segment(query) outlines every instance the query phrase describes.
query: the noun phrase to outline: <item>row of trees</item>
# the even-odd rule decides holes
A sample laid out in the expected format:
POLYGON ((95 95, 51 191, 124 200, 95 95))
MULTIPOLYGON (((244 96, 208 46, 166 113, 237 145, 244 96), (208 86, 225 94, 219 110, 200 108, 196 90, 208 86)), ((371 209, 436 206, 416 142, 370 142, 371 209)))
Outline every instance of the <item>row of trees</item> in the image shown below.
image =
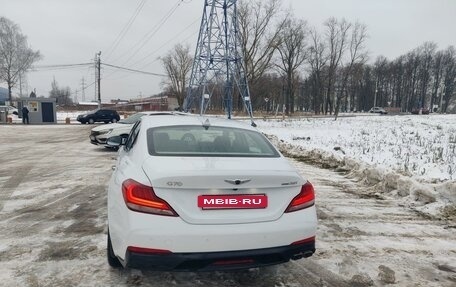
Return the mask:
MULTIPOLYGON (((450 103, 455 96, 456 66, 456 54, 453 46, 438 52, 436 44, 428 42, 410 52, 391 61, 380 55, 373 64, 368 64, 368 51, 365 44, 368 36, 366 26, 358 22, 352 23, 342 19, 329 18, 323 25, 321 30, 309 26, 307 22, 294 16, 292 12, 283 11, 280 0, 256 1, 238 1, 238 19, 242 50, 254 108, 270 111, 283 109, 287 113, 302 110, 337 115, 341 111, 355 111, 368 110, 373 106, 394 107, 406 112, 416 108, 438 106, 439 111, 446 112, 450 103)), ((161 60, 171 80, 165 83, 168 92, 177 95, 181 104, 185 95, 185 87, 188 81, 192 58, 188 46, 179 45, 161 60)), ((211 101, 211 109, 223 110, 223 85, 214 83, 215 86, 211 101)), ((237 109, 242 109, 242 103, 238 97, 237 109)))
MULTIPOLYGON (((431 42, 427 42, 407 54, 403 55, 392 61, 387 60, 385 57, 378 57, 373 65, 363 66, 358 79, 356 75, 353 75, 353 81, 358 81, 359 84, 353 83, 351 88, 360 89, 369 85, 373 86, 373 79, 377 86, 377 104, 383 106, 390 106, 399 108, 403 111, 409 111, 415 108, 428 107, 443 112, 447 112, 449 105, 455 96, 456 89, 456 50, 452 45, 444 50, 437 50, 437 45, 431 42)), ((356 91, 351 91, 351 95, 356 95, 356 91)), ((362 107, 363 103, 359 101, 358 105, 362 107)))
POLYGON ((35 51, 28 46, 27 37, 22 34, 17 24, 4 17, 0 17, 0 82, 4 82, 7 84, 9 93, 9 101, 12 101, 12 88, 16 86, 26 72, 33 64, 35 62, 42 58, 39 51, 35 51))
POLYGON ((56 103, 61 106, 66 106, 73 105, 73 99, 72 101, 71 91, 70 87, 59 87, 58 83, 57 82, 54 78, 51 84, 51 91, 49 92, 49 96, 50 98, 54 98, 56 99, 56 103))

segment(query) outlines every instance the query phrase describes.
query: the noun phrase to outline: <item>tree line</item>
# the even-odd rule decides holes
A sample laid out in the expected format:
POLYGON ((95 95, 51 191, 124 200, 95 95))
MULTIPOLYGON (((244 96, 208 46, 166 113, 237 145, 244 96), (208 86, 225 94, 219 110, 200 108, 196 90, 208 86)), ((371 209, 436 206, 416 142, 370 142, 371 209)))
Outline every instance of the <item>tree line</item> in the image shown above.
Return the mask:
MULTIPOLYGON (((297 18, 292 12, 283 10, 281 0, 253 1, 240 0, 238 4, 237 16, 244 63, 254 109, 270 112, 284 112, 288 114, 298 111, 306 111, 318 114, 334 114, 337 118, 338 112, 366 111, 375 106, 394 108, 399 111, 406 112, 421 108, 428 108, 437 112, 448 112, 449 105, 455 99, 456 73, 456 49, 452 46, 440 51, 434 42, 426 42, 413 50, 392 60, 379 56, 370 64, 366 44, 368 36, 367 28, 364 24, 357 22, 352 23, 344 19, 329 18, 320 28, 310 26, 305 20, 297 18)), ((163 83, 167 92, 177 96, 179 104, 183 102, 186 92, 185 87, 189 80, 192 57, 189 46, 180 44, 161 59, 170 80, 163 83)), ((210 110, 223 110, 223 83, 213 83, 210 110)), ((242 111, 243 107, 241 99, 234 94, 235 108, 242 111)))

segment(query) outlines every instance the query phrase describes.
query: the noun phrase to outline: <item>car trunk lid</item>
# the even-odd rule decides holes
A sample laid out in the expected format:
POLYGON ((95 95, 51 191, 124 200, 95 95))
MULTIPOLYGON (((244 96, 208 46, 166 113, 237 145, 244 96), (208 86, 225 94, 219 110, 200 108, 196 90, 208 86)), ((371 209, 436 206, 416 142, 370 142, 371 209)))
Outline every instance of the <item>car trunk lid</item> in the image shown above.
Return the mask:
POLYGON ((296 172, 283 158, 252 158, 228 157, 224 158, 216 157, 152 157, 144 162, 143 167, 144 172, 148 176, 157 196, 168 202, 184 221, 193 224, 224 224, 257 222, 278 220, 291 201, 299 192, 302 185, 305 181, 296 172), (256 206, 246 201, 246 205, 239 205, 221 208, 207 209, 200 207, 197 201, 205 198, 212 199, 234 199, 244 198, 251 199, 259 196, 267 200, 267 206, 256 206))

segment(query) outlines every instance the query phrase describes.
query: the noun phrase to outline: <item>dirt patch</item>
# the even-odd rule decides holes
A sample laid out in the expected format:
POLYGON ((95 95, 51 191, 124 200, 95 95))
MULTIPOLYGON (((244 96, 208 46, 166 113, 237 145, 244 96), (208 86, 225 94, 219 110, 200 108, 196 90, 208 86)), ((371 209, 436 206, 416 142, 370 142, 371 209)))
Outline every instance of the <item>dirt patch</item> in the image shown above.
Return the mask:
POLYGON ((104 209, 106 205, 106 199, 105 186, 91 186, 87 189, 98 195, 96 196, 90 196, 88 201, 82 201, 76 208, 69 211, 69 218, 75 220, 75 222, 66 228, 65 227, 64 232, 68 234, 72 233, 81 236, 93 235, 103 233, 104 229, 104 226, 97 226, 97 219, 106 217, 104 209))
POLYGON ((47 242, 47 247, 43 249, 40 253, 38 257, 38 261, 56 261, 65 260, 82 259, 86 259, 90 253, 97 251, 97 247, 92 245, 89 241, 73 240, 68 241, 54 242, 47 242))
POLYGON ((98 226, 96 226, 96 224, 95 220, 91 219, 87 219, 85 220, 81 220, 75 223, 74 223, 64 230, 65 233, 75 233, 83 236, 94 235, 101 233, 104 231, 104 227, 98 226))
POLYGON ((9 261, 9 260, 17 258, 18 259, 23 257, 24 256, 29 256, 33 250, 29 247, 17 246, 11 246, 10 248, 1 252, 0 253, 0 262, 3 261, 9 261))
POLYGON ((81 254, 80 250, 74 247, 79 243, 76 241, 68 241, 64 242, 49 242, 47 247, 41 251, 39 256, 38 261, 61 260, 70 260, 78 258, 81 254))
POLYGON ((450 220, 456 222, 456 205, 451 205, 443 208, 442 214, 445 219, 450 220))

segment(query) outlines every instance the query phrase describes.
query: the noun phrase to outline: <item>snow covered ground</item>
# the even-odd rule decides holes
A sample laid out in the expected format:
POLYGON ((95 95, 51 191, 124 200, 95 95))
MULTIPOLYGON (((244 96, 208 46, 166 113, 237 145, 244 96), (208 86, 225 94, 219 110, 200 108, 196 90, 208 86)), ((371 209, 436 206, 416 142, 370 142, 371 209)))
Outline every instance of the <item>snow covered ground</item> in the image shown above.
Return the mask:
MULTIPOLYGON (((237 272, 211 272, 189 273, 141 271, 132 269, 120 270, 109 268, 106 259, 106 187, 117 153, 89 144, 88 135, 93 125, 0 125, 0 231, 0 286, 217 286, 221 287, 244 286, 335 286, 454 286, 456 279, 456 241, 454 234, 456 224, 451 221, 423 217, 408 208, 391 193, 384 192, 383 185, 372 181, 375 169, 355 169, 349 170, 349 166, 361 166, 360 162, 321 151, 308 151, 294 143, 302 141, 289 139, 290 143, 276 141, 279 147, 299 159, 292 161, 302 175, 314 184, 316 192, 316 203, 319 220, 317 235, 317 252, 312 257, 268 268, 237 272), (322 169, 317 166, 330 167, 335 169, 322 169)), ((403 175, 404 182, 415 180, 403 175)), ((286 128, 290 134, 298 129, 286 128)), ((411 196, 401 198, 413 202, 411 196)))
POLYGON ((284 153, 294 157, 301 157, 328 167, 345 170, 353 176, 363 180, 373 187, 370 192, 383 196, 393 196, 403 201, 403 203, 431 216, 456 217, 456 115, 439 115, 371 116, 340 117, 336 122, 333 118, 303 118, 280 121, 276 120, 262 120, 256 121, 258 128, 267 134, 277 137, 276 141, 284 153))

